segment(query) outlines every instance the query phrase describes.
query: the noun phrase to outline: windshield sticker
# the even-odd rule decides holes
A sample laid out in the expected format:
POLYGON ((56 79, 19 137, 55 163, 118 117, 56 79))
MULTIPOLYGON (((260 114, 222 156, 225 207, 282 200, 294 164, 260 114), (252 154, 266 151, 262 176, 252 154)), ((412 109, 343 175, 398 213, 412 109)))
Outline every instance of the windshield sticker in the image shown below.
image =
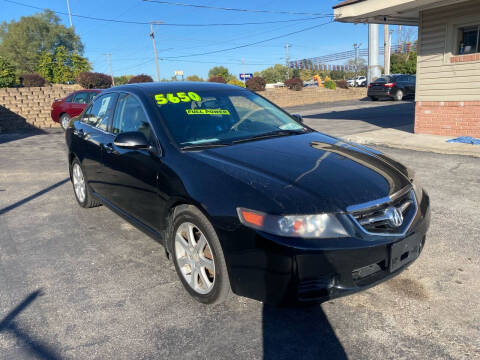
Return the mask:
POLYGON ((197 93, 193 92, 187 92, 189 93, 181 92, 176 92, 178 93, 156 94, 154 96, 157 104, 159 105, 163 105, 169 103, 174 103, 174 104, 182 102, 201 101, 201 98, 197 93))
POLYGON ((186 109, 186 113, 189 115, 230 115, 230 113, 228 110, 220 109, 186 109))

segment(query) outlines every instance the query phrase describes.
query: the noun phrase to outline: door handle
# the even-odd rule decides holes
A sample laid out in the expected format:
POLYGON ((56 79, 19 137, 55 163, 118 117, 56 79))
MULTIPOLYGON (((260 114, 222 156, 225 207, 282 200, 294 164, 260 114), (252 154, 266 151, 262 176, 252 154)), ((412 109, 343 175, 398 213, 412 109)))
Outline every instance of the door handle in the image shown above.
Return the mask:
POLYGON ((113 148, 111 143, 107 143, 109 144, 102 144, 103 149, 108 153, 109 153, 113 152, 113 148))

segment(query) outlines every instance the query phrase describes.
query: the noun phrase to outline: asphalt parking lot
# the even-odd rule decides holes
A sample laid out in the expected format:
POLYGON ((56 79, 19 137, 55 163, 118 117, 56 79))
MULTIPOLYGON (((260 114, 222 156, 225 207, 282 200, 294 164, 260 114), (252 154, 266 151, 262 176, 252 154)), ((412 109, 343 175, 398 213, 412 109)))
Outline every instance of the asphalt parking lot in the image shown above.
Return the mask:
MULTIPOLYGON (((425 249, 420 258, 397 278, 361 293, 308 308, 274 308, 249 299, 234 297, 226 303, 215 307, 201 305, 192 300, 183 289, 171 263, 166 260, 162 247, 106 208, 81 209, 76 203, 68 176, 63 133, 59 131, 0 135, 0 359, 356 359, 467 359, 480 358, 480 187, 480 161, 475 158, 385 148, 381 150, 413 168, 430 195, 432 204, 432 222, 425 249)), ((341 135, 383 123, 368 117, 368 121, 354 120, 353 104, 340 104, 334 109, 322 108, 302 109, 315 113, 305 121, 315 127, 341 135)), ((377 105, 368 103, 363 111, 372 112, 375 119, 387 118, 402 126, 406 126, 391 106, 399 106, 410 112, 411 103, 388 103, 377 105)))

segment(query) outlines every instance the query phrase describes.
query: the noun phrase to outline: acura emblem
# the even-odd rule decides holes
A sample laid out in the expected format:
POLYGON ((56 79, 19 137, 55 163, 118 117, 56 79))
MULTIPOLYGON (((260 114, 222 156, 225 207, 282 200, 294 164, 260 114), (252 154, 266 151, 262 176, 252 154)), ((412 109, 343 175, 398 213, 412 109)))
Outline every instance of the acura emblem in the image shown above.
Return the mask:
POLYGON ((400 209, 399 209, 395 207, 388 207, 385 211, 385 216, 390 225, 394 227, 399 227, 402 225, 403 221, 403 215, 400 209))

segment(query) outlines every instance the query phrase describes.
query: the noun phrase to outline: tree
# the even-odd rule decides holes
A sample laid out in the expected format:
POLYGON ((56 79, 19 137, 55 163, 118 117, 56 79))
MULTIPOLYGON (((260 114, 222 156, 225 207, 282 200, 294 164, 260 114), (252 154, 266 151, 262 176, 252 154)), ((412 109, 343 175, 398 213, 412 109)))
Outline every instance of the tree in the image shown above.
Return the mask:
POLYGON ((72 82, 77 78, 80 73, 92 70, 89 61, 76 53, 69 53, 64 46, 58 46, 53 54, 49 52, 44 52, 40 54, 36 71, 47 80, 52 83, 65 83, 72 82))
POLYGON ((0 55, 3 56, 15 66, 18 73, 31 73, 35 71, 39 63, 39 55, 45 52, 53 54, 58 46, 63 46, 69 55, 75 52, 79 54, 83 54, 83 45, 79 37, 75 34, 73 29, 60 24, 60 19, 50 9, 32 16, 21 17, 19 21, 12 20, 10 23, 3 22, 0 27, 0 55))
POLYGON ((82 87, 86 89, 101 88, 107 88, 111 87, 112 83, 111 77, 107 75, 102 73, 87 72, 83 72, 78 75, 77 79, 77 83, 79 83, 82 87))
POLYGON ((208 81, 211 82, 221 83, 225 84, 226 82, 225 78, 221 76, 213 76, 211 77, 210 77, 208 81))
POLYGON ((134 75, 122 75, 120 76, 115 76, 114 79, 116 85, 123 85, 128 83, 130 79, 134 77, 134 75))
POLYGON ((222 66, 216 66, 212 68, 211 68, 208 73, 209 78, 220 76, 226 81, 230 80, 232 76, 227 68, 222 66))
POLYGON ((16 73, 15 75, 16 70, 14 66, 6 59, 0 56, 0 88, 3 87, 11 87, 15 85, 16 83, 16 73))
POLYGON ((136 83, 140 83, 153 82, 153 78, 151 76, 144 74, 139 74, 129 79, 128 83, 131 84, 136 83))
POLYGON ((186 79, 188 81, 195 81, 199 82, 204 81, 202 78, 197 75, 189 75, 191 76, 187 76, 186 79))
POLYGON ((228 84, 237 86, 245 88, 246 86, 244 82, 237 79, 236 78, 232 78, 229 82, 228 80, 228 84))
POLYGON ((403 53, 396 53, 391 55, 391 74, 416 74, 417 58, 417 52, 412 52, 407 54, 403 53))
POLYGON ((263 70, 260 72, 255 74, 255 76, 261 76, 267 83, 271 83, 284 82, 286 79, 287 74, 287 70, 288 70, 288 75, 289 78, 294 77, 293 74, 293 69, 289 69, 285 66, 283 65, 277 64, 273 66, 263 70))

